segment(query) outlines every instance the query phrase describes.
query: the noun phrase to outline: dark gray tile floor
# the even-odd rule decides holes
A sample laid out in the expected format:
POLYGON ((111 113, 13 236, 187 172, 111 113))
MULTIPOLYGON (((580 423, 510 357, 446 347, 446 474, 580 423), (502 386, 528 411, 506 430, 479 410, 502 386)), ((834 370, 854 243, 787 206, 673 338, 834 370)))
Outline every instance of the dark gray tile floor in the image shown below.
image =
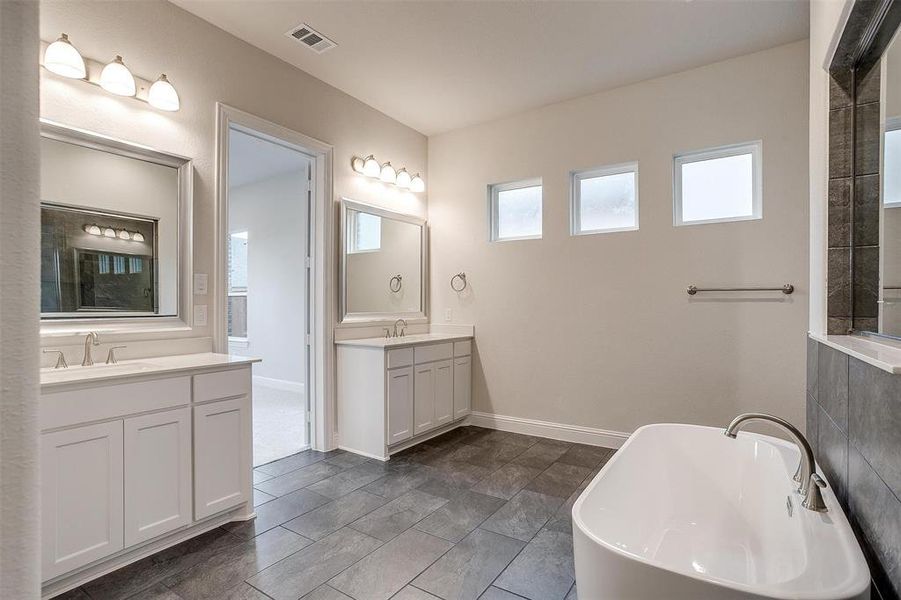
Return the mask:
POLYGON ((231 523, 107 575, 60 597, 69 600, 300 600, 519 600, 575 600, 570 510, 577 497, 612 454, 612 450, 472 427, 462 427, 416 446, 383 463, 340 451, 326 453, 307 451, 257 468, 254 473, 256 520, 244 523, 231 523))

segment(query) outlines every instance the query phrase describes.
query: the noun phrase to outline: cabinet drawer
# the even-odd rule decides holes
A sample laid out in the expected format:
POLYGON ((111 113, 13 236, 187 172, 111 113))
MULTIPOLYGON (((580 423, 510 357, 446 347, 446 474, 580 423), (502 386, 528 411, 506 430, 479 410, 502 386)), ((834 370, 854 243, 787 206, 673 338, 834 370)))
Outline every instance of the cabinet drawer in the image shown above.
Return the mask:
POLYGON ((409 366, 413 365, 414 351, 412 347, 408 348, 403 348, 388 351, 387 363, 388 369, 409 366))
POLYGON ((195 402, 199 402, 240 396, 250 394, 251 388, 250 368, 240 368, 224 371, 193 376, 193 398, 195 402))
POLYGON ((40 416, 40 426, 42 430, 71 426, 87 422, 118 418, 132 414, 190 404, 191 392, 190 377, 184 376, 132 383, 110 382, 100 386, 42 394, 39 406, 40 416))
POLYGON ((453 343, 445 343, 425 346, 419 346, 415 347, 415 363, 418 364, 453 358, 453 343))
POLYGON ((466 340, 464 341, 459 341, 454 343, 454 357, 468 356, 471 355, 471 340, 466 340))

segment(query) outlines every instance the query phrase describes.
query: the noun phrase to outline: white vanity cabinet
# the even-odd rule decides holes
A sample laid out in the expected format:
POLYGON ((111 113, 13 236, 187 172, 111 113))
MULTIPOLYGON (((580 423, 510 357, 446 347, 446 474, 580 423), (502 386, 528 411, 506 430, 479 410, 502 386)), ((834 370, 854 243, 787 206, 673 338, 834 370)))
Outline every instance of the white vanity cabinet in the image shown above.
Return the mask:
POLYGON ((131 376, 121 374, 128 369, 125 362, 114 377, 103 378, 103 366, 43 373, 40 406, 42 490, 42 578, 47 595, 133 560, 149 547, 159 549, 196 535, 216 524, 252 516, 251 359, 238 360, 222 355, 209 354, 186 357, 187 367, 171 356, 159 360, 158 370, 143 365, 131 376))
POLYGON ((41 442, 42 498, 42 576, 46 580, 121 550, 124 546, 124 515, 123 421, 107 422, 43 434, 41 442))
POLYGON ((191 492, 192 470, 191 427, 190 410, 186 407, 124 419, 124 457, 125 471, 124 490, 125 512, 125 546, 131 546, 191 523, 191 492))
POLYGON ((381 459, 387 459, 391 453, 443 431, 469 414, 471 394, 471 336, 424 334, 404 338, 349 340, 338 341, 338 428, 339 448, 381 459))

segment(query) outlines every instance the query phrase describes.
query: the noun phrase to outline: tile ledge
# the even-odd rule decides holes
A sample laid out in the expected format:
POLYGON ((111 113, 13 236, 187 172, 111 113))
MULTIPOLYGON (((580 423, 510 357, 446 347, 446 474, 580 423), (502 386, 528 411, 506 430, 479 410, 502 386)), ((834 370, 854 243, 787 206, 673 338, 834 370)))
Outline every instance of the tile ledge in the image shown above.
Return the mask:
POLYGON ((892 374, 901 374, 901 347, 880 342, 860 336, 846 335, 826 335, 808 332, 810 338, 892 374))

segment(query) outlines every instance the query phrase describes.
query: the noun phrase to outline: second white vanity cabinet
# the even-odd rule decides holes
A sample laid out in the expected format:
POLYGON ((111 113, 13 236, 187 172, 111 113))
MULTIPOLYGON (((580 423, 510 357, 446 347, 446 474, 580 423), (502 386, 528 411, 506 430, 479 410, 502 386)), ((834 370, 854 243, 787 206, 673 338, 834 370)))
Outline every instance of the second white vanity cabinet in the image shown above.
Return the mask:
POLYGON ((338 424, 339 446, 344 449, 380 459, 387 459, 391 453, 421 439, 425 439, 469 415, 471 398, 471 335, 422 334, 399 338, 351 340, 338 341, 338 424))
POLYGON ((126 562, 148 544, 171 545, 222 522, 252 516, 251 490, 252 486, 251 359, 237 359, 223 355, 207 354, 153 359, 135 365, 135 372, 127 375, 127 362, 105 372, 104 366, 43 372, 40 406, 42 490, 42 576, 46 595, 126 562))

